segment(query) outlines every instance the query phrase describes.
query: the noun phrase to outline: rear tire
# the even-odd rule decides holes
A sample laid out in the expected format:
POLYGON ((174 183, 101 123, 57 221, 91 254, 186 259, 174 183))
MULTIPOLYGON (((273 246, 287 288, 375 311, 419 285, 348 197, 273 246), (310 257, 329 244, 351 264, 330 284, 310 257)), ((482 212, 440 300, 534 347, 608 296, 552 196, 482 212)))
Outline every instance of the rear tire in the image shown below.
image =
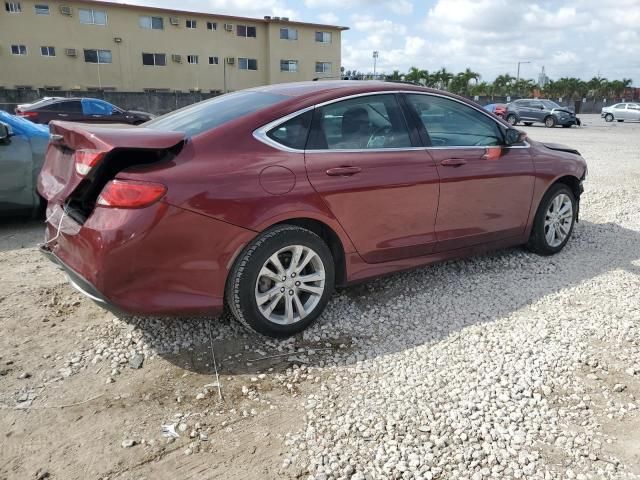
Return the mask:
POLYGON ((604 118, 606 122, 612 122, 614 120, 614 116, 610 113, 607 113, 604 118))
POLYGON ((530 251, 545 256, 552 255, 562 250, 571 236, 574 227, 577 214, 577 201, 573 192, 567 185, 558 183, 551 186, 542 199, 535 216, 532 231, 527 246, 530 251))
POLYGON ((514 114, 508 114, 505 119, 507 122, 509 124, 513 126, 517 125, 518 121, 516 115, 514 114))
POLYGON ((274 337, 287 337, 302 331, 315 321, 325 308, 334 288, 335 267, 330 249, 318 235, 306 229, 291 225, 278 225, 264 232, 244 249, 236 261, 228 277, 226 292, 226 300, 233 315, 245 326, 259 333, 274 337))
POLYGON ((552 128, 556 126, 556 119, 552 116, 550 115, 545 118, 544 123, 547 128, 552 128))

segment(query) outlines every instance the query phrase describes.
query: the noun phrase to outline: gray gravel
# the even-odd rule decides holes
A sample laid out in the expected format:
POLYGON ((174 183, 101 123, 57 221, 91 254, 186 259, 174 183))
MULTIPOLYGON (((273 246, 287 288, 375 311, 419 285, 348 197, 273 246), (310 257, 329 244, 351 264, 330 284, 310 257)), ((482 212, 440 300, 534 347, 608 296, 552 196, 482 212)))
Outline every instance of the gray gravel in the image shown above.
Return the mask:
MULTIPOLYGON (((561 254, 545 259, 516 248, 481 257, 437 265, 375 281, 337 293, 319 322, 297 339, 279 341, 253 336, 227 320, 210 322, 214 342, 242 339, 250 345, 250 355, 258 358, 281 353, 290 354, 289 361, 306 366, 272 375, 295 395, 302 391, 307 420, 305 430, 291 433, 286 440, 290 454, 283 459, 282 473, 313 479, 549 479, 576 479, 636 478, 607 422, 617 426, 638 417, 636 394, 640 387, 640 158, 640 124, 606 124, 595 116, 583 116, 586 127, 567 129, 525 128, 533 138, 567 144, 578 148, 589 163, 589 175, 575 235, 561 254)), ((71 356, 58 374, 66 378, 91 363, 106 362, 105 379, 117 378, 120 369, 159 354, 173 354, 209 342, 209 322, 201 320, 169 321, 158 319, 115 319, 101 328, 91 345, 71 356)), ((250 380, 242 394, 252 396, 250 380)), ((184 454, 198 453, 190 446, 184 454)))

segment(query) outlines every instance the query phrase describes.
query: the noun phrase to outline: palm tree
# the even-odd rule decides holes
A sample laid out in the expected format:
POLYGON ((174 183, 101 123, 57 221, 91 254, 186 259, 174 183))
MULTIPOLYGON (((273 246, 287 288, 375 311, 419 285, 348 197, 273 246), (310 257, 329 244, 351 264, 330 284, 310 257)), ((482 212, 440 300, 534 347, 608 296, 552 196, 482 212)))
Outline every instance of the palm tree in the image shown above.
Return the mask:
POLYGON ((430 76, 429 75, 428 71, 420 69, 416 67, 411 67, 408 72, 405 76, 405 80, 418 84, 423 84, 426 77, 430 76))
POLYGON ((399 81, 402 79, 402 75, 399 70, 394 70, 391 75, 388 75, 387 78, 389 80, 395 81, 399 81))
POLYGON ((452 73, 447 71, 445 67, 442 67, 439 71, 435 72, 434 77, 435 75, 435 82, 438 88, 443 90, 447 90, 450 82, 454 76, 452 73))
POLYGON ((497 76, 493 83, 495 92, 501 95, 507 95, 511 93, 512 86, 516 78, 507 73, 497 76))

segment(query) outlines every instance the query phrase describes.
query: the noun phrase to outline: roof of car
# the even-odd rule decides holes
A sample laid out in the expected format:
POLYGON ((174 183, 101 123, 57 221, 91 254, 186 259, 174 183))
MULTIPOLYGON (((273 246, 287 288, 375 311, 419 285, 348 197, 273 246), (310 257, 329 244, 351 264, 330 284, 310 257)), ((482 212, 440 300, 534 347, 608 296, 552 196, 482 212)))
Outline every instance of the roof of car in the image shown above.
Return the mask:
POLYGON ((252 89, 261 91, 294 97, 305 96, 315 93, 324 93, 339 90, 339 95, 350 95, 360 93, 365 93, 379 91, 396 91, 400 90, 404 91, 411 90, 436 92, 436 90, 413 84, 370 80, 359 81, 347 80, 321 80, 317 81, 310 81, 276 84, 259 87, 252 89))

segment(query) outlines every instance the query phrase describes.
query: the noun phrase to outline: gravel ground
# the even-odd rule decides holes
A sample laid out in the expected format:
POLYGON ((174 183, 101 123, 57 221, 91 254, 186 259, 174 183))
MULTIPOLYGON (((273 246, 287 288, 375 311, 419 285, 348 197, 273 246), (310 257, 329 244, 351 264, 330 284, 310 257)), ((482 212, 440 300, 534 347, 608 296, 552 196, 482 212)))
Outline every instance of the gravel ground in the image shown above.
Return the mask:
POLYGON ((640 336, 640 124, 605 124, 597 116, 583 116, 584 128, 524 127, 532 137, 578 147, 590 166, 579 223, 563 253, 546 259, 516 248, 485 256, 433 266, 360 285, 337 293, 318 323, 298 337, 281 342, 249 334, 227 318, 182 320, 114 318, 73 292, 59 273, 37 255, 35 244, 41 233, 40 225, 11 223, 0 230, 0 258, 5 266, 0 284, 0 407, 7 411, 0 423, 0 478, 103 478, 177 478, 239 478, 380 479, 609 479, 640 478, 640 336), (179 438, 165 438, 160 429, 165 424, 174 425, 179 438), (212 349, 216 354, 220 391, 213 371, 212 349))

